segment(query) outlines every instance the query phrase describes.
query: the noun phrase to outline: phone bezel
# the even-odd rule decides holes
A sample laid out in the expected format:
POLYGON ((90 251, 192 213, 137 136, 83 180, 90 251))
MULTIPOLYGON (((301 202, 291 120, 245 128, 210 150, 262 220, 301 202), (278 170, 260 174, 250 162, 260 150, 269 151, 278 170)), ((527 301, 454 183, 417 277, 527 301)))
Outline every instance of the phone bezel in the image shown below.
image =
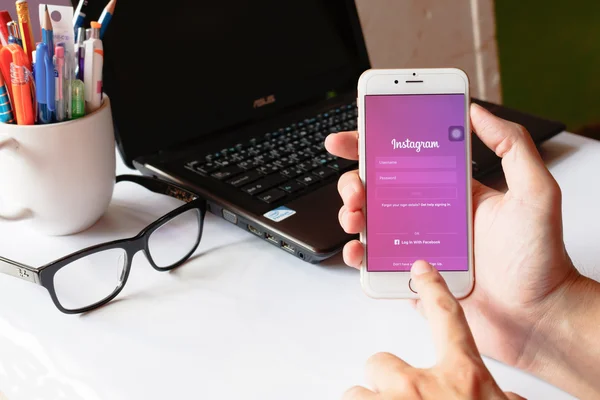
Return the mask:
MULTIPOLYGON (((465 138, 467 165, 472 164, 469 109, 470 100, 468 76, 462 70, 454 68, 437 68, 435 69, 372 69, 364 72, 361 76, 358 83, 358 97, 357 101, 359 113, 358 121, 359 139, 359 174, 367 192, 366 169, 364 161, 365 147, 365 132, 364 99, 366 95, 387 94, 442 94, 461 93, 465 95, 465 134, 465 138)), ((410 272, 367 272, 367 248, 368 244, 366 228, 360 233, 360 239, 365 248, 361 270, 361 284, 366 294, 375 298, 418 298, 418 294, 414 293, 410 288, 410 272)), ((467 196, 468 217, 468 271, 442 271, 441 274, 446 281, 451 292, 458 298, 464 298, 471 292, 474 286, 473 247, 473 225, 472 196, 467 196)), ((471 193, 472 169, 466 167, 467 191, 471 193)), ((365 206, 364 214, 368 219, 365 206)))

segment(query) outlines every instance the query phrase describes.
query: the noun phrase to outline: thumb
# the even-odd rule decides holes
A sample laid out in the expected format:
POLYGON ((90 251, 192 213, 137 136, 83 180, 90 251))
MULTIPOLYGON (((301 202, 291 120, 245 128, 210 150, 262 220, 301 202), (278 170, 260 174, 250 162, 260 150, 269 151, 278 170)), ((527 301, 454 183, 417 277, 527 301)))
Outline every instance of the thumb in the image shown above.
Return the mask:
POLYGON ((556 182, 546 167, 529 133, 521 126, 512 122, 504 120, 494 115, 477 104, 472 104, 470 109, 471 121, 473 129, 482 142, 502 159, 502 166, 508 187, 512 194, 519 198, 530 199, 534 196, 539 196, 558 188, 556 182))

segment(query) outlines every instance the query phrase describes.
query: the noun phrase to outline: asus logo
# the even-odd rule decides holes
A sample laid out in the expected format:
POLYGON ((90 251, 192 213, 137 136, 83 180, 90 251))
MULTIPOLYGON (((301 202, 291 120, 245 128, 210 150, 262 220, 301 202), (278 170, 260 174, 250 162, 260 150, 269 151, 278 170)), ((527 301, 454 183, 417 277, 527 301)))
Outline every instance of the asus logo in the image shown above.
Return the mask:
POLYGON ((276 101, 275 96, 276 95, 271 95, 261 98, 255 100, 254 103, 253 107, 256 108, 262 107, 266 105, 274 103, 276 101))

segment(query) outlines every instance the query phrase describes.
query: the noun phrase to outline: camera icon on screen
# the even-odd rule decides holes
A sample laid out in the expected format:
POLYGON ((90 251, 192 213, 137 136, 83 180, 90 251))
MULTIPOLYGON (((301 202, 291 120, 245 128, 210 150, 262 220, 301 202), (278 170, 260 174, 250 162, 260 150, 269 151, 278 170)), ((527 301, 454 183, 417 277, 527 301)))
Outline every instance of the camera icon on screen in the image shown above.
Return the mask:
POLYGON ((463 141, 465 133, 464 132, 464 127, 462 126, 450 126, 449 129, 449 140, 452 141, 463 141))

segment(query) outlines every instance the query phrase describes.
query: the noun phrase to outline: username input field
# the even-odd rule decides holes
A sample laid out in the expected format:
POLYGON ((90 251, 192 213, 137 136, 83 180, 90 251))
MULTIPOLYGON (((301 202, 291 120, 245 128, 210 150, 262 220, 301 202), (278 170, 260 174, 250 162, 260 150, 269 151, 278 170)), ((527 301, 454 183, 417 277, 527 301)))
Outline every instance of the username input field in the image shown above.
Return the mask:
POLYGON ((456 169, 456 156, 413 156, 411 157, 376 157, 376 169, 389 169, 393 168, 398 169, 456 169))
POLYGON ((456 171, 437 171, 435 172, 377 172, 376 177, 377 185, 393 185, 416 184, 427 184, 431 185, 440 184, 455 184, 457 181, 457 175, 456 171))
POLYGON ((457 198, 457 189, 454 187, 381 187, 377 189, 377 198, 381 200, 402 200, 411 199, 415 200, 420 199, 426 199, 430 200, 439 199, 453 199, 457 198))

